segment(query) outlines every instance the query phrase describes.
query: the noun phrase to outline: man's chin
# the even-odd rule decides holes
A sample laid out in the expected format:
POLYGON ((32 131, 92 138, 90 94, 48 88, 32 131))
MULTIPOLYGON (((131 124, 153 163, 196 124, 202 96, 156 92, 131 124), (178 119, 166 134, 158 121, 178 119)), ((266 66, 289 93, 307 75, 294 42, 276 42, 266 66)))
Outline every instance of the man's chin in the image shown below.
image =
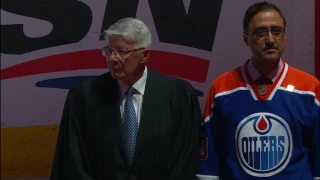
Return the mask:
POLYGON ((280 58, 281 57, 277 54, 264 54, 264 56, 262 57, 265 61, 270 62, 278 61, 280 58))
POLYGON ((112 77, 115 79, 121 80, 124 76, 123 72, 118 72, 110 71, 112 77))

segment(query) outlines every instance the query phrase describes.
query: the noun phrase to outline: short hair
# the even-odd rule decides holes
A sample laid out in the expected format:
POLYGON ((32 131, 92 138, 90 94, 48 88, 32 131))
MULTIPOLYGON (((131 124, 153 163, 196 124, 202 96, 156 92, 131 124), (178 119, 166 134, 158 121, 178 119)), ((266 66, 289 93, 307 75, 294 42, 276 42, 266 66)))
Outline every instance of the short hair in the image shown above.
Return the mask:
POLYGON ((265 1, 263 2, 258 2, 250 6, 247 10, 244 17, 243 22, 243 29, 244 31, 248 31, 248 29, 249 23, 254 16, 258 13, 267 10, 274 10, 278 12, 282 19, 285 27, 286 27, 286 22, 285 18, 279 8, 275 5, 271 3, 265 2, 265 1))
POLYGON ((108 28, 108 29, 103 32, 103 34, 106 40, 107 40, 109 36, 115 35, 119 35, 123 37, 126 41, 130 41, 134 43, 137 47, 138 48, 151 48, 151 34, 149 28, 140 20, 134 18, 128 17, 119 20, 108 28))

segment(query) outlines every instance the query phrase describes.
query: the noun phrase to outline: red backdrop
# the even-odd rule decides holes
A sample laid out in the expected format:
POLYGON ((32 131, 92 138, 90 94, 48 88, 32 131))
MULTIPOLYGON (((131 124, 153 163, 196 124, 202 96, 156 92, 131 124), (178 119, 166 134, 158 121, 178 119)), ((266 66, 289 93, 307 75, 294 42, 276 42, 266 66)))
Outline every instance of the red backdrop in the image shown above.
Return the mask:
POLYGON ((315 0, 315 73, 316 77, 320 80, 320 47, 320 22, 319 24, 320 18, 320 0, 315 0))

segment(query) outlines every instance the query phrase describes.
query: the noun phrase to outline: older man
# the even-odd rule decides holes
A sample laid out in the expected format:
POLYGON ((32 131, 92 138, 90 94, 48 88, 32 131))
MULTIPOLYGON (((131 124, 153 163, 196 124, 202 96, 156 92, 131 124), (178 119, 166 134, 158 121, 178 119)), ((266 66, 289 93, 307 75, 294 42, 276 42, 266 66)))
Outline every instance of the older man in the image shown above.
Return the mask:
POLYGON ((252 57, 239 67, 218 77, 212 84, 207 100, 205 111, 205 118, 201 129, 202 133, 197 175, 198 179, 211 180, 220 178, 226 180, 238 180, 267 179, 271 180, 288 179, 293 180, 298 179, 305 180, 320 179, 320 82, 314 77, 287 64, 281 57, 285 49, 286 35, 286 21, 280 10, 273 4, 266 2, 260 2, 254 4, 247 9, 243 22, 243 38, 245 43, 252 51, 252 57))
POLYGON ((159 73, 147 67, 147 63, 150 55, 151 37, 148 27, 142 21, 132 18, 124 18, 112 25, 105 33, 107 44, 101 51, 106 58, 110 72, 95 78, 75 85, 68 94, 62 117, 51 176, 50 180, 122 180, 126 179, 151 180, 195 180, 195 173, 197 154, 198 134, 201 118, 201 113, 198 101, 194 88, 186 81, 159 73))

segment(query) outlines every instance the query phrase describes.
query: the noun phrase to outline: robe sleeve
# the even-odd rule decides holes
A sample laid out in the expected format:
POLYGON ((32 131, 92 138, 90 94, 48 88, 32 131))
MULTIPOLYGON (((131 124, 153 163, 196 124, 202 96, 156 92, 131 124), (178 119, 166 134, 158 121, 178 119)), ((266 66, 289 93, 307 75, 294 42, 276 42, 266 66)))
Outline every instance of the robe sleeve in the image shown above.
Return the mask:
POLYGON ((174 148, 178 155, 172 169, 170 174, 167 180, 179 180, 177 179, 186 180, 195 180, 195 172, 196 166, 197 154, 199 135, 199 129, 202 116, 200 107, 197 96, 194 89, 188 82, 179 80, 177 83, 179 94, 177 98, 180 127, 177 131, 178 131, 175 146, 174 148))
POLYGON ((63 111, 59 130, 56 147, 52 170, 51 171, 50 180, 93 180, 93 178, 90 174, 89 169, 91 169, 86 157, 87 157, 86 153, 85 144, 83 136, 83 132, 82 125, 84 111, 83 110, 84 104, 82 91, 81 86, 74 86, 68 93, 65 103, 63 111))

